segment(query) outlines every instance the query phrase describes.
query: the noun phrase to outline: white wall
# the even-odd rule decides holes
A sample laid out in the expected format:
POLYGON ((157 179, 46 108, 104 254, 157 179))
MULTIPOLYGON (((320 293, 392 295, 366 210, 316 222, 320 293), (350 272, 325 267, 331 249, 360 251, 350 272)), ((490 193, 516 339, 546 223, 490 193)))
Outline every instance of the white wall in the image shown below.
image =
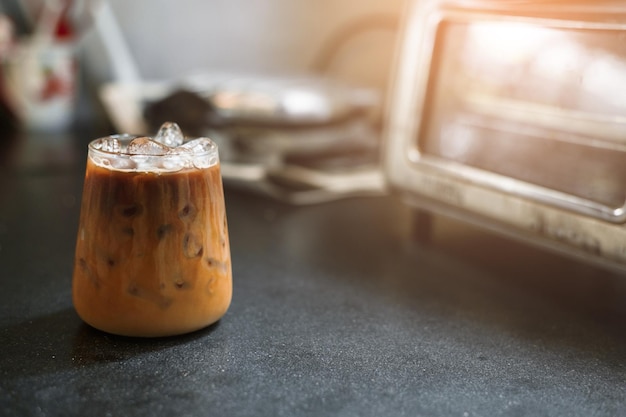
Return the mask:
MULTIPOLYGON (((323 71, 330 75, 362 85, 384 88, 394 47, 395 34, 388 25, 401 14, 405 0, 109 0, 143 79, 174 79, 200 71, 238 71, 271 73, 313 71, 320 57, 333 50, 332 57, 323 71), (368 21, 367 29, 344 39, 340 45, 331 41, 344 30, 364 18, 368 21)), ((93 33, 86 36, 85 50, 89 70, 97 80, 107 80, 112 76, 105 55, 93 33)))

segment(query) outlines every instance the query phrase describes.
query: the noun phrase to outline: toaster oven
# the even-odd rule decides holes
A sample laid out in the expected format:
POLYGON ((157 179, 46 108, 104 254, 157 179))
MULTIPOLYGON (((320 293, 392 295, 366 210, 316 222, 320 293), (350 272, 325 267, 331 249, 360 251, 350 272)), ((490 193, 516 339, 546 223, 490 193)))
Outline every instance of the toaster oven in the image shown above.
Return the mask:
POLYGON ((401 42, 397 53, 387 114, 384 171, 390 187, 400 193, 409 204, 415 207, 419 223, 427 226, 430 213, 440 213, 458 218, 583 259, 626 271, 626 4, 622 1, 590 0, 416 0, 410 4, 401 33, 401 42))

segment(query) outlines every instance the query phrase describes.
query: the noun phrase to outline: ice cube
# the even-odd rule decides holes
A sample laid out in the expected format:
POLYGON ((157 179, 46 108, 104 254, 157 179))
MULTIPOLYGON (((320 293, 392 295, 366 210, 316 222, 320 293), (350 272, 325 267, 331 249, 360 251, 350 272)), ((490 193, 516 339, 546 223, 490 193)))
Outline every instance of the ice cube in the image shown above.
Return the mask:
POLYGON ((175 147, 179 146, 183 143, 184 139, 183 133, 180 128, 176 123, 170 122, 163 123, 155 137, 154 140, 158 142, 166 145, 170 147, 175 147))
POLYGON ((136 155, 140 155, 161 156, 167 154, 170 149, 169 147, 162 143, 157 142, 147 137, 139 137, 134 139, 128 144, 127 151, 130 154, 136 155))
POLYGON ((198 168, 206 168, 218 164, 218 157, 217 148, 214 142, 207 138, 199 138, 188 142, 176 148, 177 151, 186 152, 190 152, 192 156, 193 165, 198 168))
POLYGON ((118 157, 114 158, 111 158, 110 162, 110 166, 115 169, 122 170, 133 170, 137 168, 137 166, 136 162, 131 159, 127 157, 118 157))
POLYGON ((168 155, 174 155, 184 157, 193 155, 193 150, 183 146, 177 146, 179 147, 172 148, 169 150, 168 155))
POLYGON ((106 152, 115 153, 119 153, 121 150, 121 143, 117 138, 113 137, 104 137, 106 138, 101 138, 94 141, 93 146, 95 149, 100 150, 106 152))
POLYGON ((161 165, 162 155, 153 155, 139 154, 135 154, 130 156, 130 160, 135 164, 135 170, 143 171, 148 172, 153 172, 160 171, 161 165))
POLYGON ((166 156, 161 162, 161 168, 167 171, 177 171, 189 166, 190 167, 189 158, 179 153, 173 152, 166 156))
POLYGON ((209 153, 215 150, 216 146, 210 139, 206 138, 197 138, 179 146, 177 149, 189 150, 195 155, 200 155, 204 154, 209 153))

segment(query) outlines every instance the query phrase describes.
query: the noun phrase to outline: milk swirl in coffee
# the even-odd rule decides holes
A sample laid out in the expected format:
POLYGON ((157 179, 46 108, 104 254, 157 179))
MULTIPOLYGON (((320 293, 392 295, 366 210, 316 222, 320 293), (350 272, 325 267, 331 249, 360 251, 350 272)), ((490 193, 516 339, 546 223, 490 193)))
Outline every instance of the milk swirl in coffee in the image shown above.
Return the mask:
POLYGON ((117 135, 90 142, 77 240, 73 282, 73 298, 76 311, 85 322, 103 331, 128 336, 166 336, 198 330, 219 320, 229 307, 232 294, 231 262, 224 199, 217 146, 206 137, 185 141, 177 125, 166 122, 154 138, 117 135))

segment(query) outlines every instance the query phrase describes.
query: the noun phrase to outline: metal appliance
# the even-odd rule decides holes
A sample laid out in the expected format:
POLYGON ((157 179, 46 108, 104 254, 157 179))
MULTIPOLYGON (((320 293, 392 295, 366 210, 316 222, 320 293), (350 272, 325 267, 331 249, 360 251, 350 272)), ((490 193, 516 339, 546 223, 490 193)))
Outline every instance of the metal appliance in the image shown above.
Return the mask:
POLYGON ((580 258, 626 271, 626 4, 622 1, 590 0, 417 0, 411 3, 401 35, 387 120, 384 169, 390 187, 400 193, 416 210, 420 224, 427 224, 429 213, 442 213, 580 258))

